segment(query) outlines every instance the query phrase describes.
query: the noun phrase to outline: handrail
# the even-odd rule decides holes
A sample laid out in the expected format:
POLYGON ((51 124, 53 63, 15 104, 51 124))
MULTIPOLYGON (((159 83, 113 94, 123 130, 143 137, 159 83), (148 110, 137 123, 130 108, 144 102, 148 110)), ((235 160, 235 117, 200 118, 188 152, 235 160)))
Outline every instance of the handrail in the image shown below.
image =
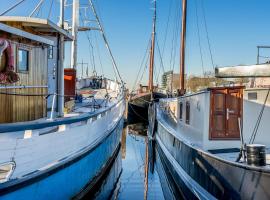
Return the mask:
POLYGON ((36 88, 48 88, 48 86, 46 85, 33 86, 21 85, 19 86, 0 86, 0 89, 21 89, 36 88))
POLYGON ((118 102, 108 107, 107 106, 105 110, 98 111, 100 112, 88 113, 82 114, 78 116, 76 116, 65 118, 57 119, 57 118, 52 121, 51 120, 37 121, 24 122, 16 123, 10 123, 0 124, 0 133, 14 132, 19 131, 32 130, 39 129, 56 126, 74 123, 87 120, 93 117, 99 116, 98 115, 106 112, 112 108, 120 104, 124 99, 124 94, 118 102))

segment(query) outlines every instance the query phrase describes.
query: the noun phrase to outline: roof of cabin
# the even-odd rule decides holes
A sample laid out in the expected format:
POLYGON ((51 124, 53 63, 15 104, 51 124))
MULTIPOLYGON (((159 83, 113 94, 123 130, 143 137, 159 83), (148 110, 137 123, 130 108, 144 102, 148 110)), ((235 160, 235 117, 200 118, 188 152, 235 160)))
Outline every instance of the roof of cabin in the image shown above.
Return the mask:
POLYGON ((34 41, 49 45, 54 45, 54 41, 48 39, 44 37, 43 37, 27 32, 20 29, 15 28, 2 23, 0 23, 0 31, 5 31, 3 32, 11 33, 11 34, 26 38, 31 40, 34 41))
POLYGON ((65 40, 73 40, 73 38, 71 34, 66 30, 63 29, 53 22, 47 19, 35 18, 31 17, 19 16, 0 16, 0 22, 7 24, 11 26, 15 26, 17 27, 21 26, 24 28, 30 28, 34 31, 40 33, 46 34, 53 33, 59 33, 64 35, 65 36, 65 40))

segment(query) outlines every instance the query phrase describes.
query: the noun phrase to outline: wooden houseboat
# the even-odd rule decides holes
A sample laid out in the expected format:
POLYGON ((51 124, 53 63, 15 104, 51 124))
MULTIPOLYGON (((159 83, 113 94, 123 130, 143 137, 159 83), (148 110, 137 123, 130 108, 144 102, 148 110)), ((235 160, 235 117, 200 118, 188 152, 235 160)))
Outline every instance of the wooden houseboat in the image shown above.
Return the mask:
POLYGON ((26 17, 12 17, 0 16, 0 30, 1 70, 0 75, 5 75, 9 78, 3 79, 0 89, 1 94, 0 141, 0 199, 64 199, 79 198, 83 196, 85 192, 90 190, 101 177, 103 172, 119 152, 121 135, 123 126, 123 116, 125 108, 125 101, 123 84, 103 77, 98 87, 90 88, 93 84, 83 85, 89 89, 80 100, 75 102, 74 108, 68 113, 63 113, 64 103, 64 70, 63 66, 64 52, 64 41, 73 39, 69 32, 64 29, 62 16, 59 26, 48 20, 26 17), (11 74, 14 79, 9 79, 11 74))

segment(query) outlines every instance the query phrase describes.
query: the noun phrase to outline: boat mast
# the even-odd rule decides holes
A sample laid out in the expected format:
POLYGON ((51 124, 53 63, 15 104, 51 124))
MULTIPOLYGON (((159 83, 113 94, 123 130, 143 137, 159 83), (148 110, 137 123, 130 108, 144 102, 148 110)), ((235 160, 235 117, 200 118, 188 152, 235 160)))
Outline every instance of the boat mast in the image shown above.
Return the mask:
MULTIPOLYGON (((58 112, 59 116, 63 116, 64 106, 64 60, 64 36, 63 34, 59 34, 58 41, 58 63, 57 78, 57 82, 58 86, 57 87, 58 89, 57 94, 58 92, 57 100, 57 104, 58 112)), ((64 0, 60 0, 60 12, 59 25, 63 30, 64 28, 64 0)))
POLYGON ((72 33, 73 39, 71 45, 71 68, 72 68, 76 69, 77 65, 77 37, 78 33, 79 19, 79 0, 73 0, 72 15, 72 33))
POLYGON ((153 21, 152 38, 150 52, 150 56, 149 73, 149 81, 148 85, 151 95, 151 99, 153 99, 153 75, 154 59, 155 43, 156 27, 156 0, 154 0, 154 12, 153 21))
POLYGON ((180 60, 180 88, 179 95, 181 96, 185 94, 185 54, 186 36, 186 18, 187 12, 186 14, 187 8, 187 0, 182 0, 182 23, 181 38, 180 60))

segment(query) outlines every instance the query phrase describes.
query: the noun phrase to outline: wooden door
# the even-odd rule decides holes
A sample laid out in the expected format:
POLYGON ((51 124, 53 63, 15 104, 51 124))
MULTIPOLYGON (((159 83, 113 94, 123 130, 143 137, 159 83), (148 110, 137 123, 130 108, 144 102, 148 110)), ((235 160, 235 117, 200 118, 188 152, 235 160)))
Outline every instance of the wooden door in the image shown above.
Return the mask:
POLYGON ((210 139, 239 139, 240 137, 239 125, 238 118, 242 119, 242 88, 223 88, 219 89, 212 89, 211 94, 211 101, 210 124, 210 139))
POLYGON ((239 123, 238 118, 242 119, 241 112, 242 114, 242 90, 238 89, 229 89, 227 90, 226 99, 226 137, 231 138, 240 138, 239 123))

